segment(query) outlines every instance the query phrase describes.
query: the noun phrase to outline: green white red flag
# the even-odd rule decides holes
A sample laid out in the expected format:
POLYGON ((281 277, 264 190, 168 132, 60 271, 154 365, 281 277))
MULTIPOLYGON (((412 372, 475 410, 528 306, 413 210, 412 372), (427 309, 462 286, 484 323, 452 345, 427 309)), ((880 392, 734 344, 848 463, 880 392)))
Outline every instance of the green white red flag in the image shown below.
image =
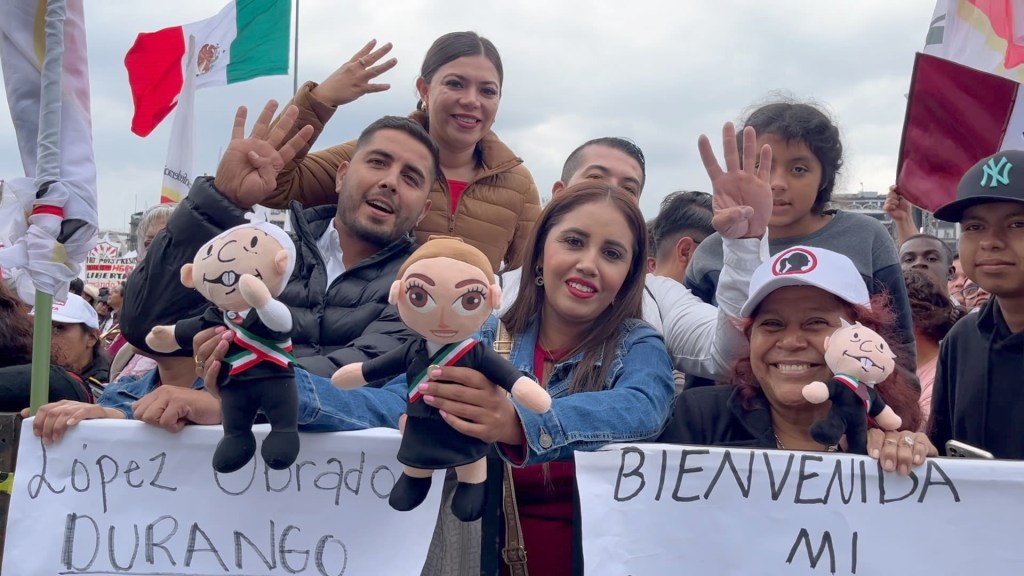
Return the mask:
POLYGON ((174 108, 183 89, 189 36, 194 36, 196 44, 195 71, 195 88, 231 84, 262 76, 288 74, 291 0, 237 0, 228 4, 216 15, 207 19, 150 33, 140 33, 125 58, 135 109, 132 121, 132 132, 146 137, 174 108))

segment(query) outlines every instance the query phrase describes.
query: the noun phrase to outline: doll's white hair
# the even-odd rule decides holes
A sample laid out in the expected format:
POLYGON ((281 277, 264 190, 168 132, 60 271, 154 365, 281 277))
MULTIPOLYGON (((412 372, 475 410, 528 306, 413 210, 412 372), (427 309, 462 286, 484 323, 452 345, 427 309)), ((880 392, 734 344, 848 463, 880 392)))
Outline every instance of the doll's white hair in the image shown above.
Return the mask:
POLYGON ((265 215, 254 212, 248 212, 243 216, 250 222, 235 226, 224 231, 203 245, 212 243, 224 237, 237 229, 250 228, 260 230, 276 240, 288 254, 288 262, 280 284, 275 292, 279 294, 287 284, 294 270, 296 259, 296 246, 290 235, 280 227, 266 220, 265 215))

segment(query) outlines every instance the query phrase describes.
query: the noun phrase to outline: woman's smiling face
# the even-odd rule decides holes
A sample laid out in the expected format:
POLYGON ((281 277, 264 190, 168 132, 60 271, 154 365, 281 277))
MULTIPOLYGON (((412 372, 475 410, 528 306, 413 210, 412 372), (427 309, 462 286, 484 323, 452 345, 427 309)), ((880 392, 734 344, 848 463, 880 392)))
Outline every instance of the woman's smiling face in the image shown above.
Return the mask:
POLYGON ((834 375, 825 363, 825 339, 841 326, 841 321, 849 309, 840 299, 828 292, 812 286, 790 286, 777 289, 762 300, 753 317, 750 332, 750 357, 752 371, 770 403, 776 406, 808 404, 802 395, 802 387, 814 381, 825 381, 834 375))

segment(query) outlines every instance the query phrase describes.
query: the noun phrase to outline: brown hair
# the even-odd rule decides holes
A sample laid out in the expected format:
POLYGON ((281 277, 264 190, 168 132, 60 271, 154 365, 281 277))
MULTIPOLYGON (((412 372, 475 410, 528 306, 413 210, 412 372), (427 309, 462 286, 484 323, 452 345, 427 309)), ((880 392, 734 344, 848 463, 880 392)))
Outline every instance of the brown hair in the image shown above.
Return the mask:
POLYGON ((493 269, 487 257, 478 249, 459 238, 445 236, 433 235, 407 258, 399 269, 397 277, 402 278, 411 265, 421 260, 438 257, 446 257, 466 263, 479 269, 489 279, 493 279, 493 269))
POLYGON ((619 339, 618 332, 623 322, 632 318, 642 318, 642 300, 645 278, 647 235, 646 224, 634 198, 623 190, 600 182, 588 181, 567 188, 553 198, 544 209, 527 242, 532 249, 524 253, 522 267, 523 272, 517 299, 502 319, 512 335, 522 334, 530 323, 541 315, 545 299, 545 288, 534 283, 534 272, 543 261, 543 249, 549 233, 565 216, 581 206, 596 202, 605 202, 624 216, 633 234, 632 257, 627 276, 612 304, 593 321, 593 328, 576 349, 583 352, 583 359, 577 364, 569 393, 601 389, 619 339))
MULTIPOLYGON (((420 75, 425 82, 429 84, 437 71, 443 66, 461 57, 484 55, 493 64, 498 74, 499 86, 503 84, 503 68, 500 55, 492 42, 486 38, 479 36, 475 31, 448 33, 436 39, 428 50, 422 63, 420 75)), ((419 100, 415 109, 423 111, 424 101, 419 100)))
POLYGON ((946 293, 946 289, 937 285, 930 276, 918 270, 906 270, 904 275, 913 322, 913 327, 925 337, 937 343, 942 340, 957 321, 967 312, 963 309, 954 305, 946 293))
POLYGON ((33 322, 22 303, 4 282, 0 281, 0 327, 4 327, 0 332, 0 367, 31 363, 32 352, 33 322))

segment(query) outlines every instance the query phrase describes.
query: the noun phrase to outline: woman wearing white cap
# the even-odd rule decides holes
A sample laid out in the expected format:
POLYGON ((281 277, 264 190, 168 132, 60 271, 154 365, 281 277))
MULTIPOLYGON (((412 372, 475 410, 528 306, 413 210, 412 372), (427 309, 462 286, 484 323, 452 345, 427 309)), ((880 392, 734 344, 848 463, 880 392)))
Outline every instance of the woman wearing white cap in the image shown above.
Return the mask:
MULTIPOLYGON (((82 297, 69 293, 65 302, 54 302, 52 314, 52 332, 49 401, 65 399, 87 402, 93 402, 93 391, 108 379, 109 360, 99 344, 98 318, 96 312, 82 297)), ((0 411, 18 411, 29 405, 31 370, 30 363, 0 369, 0 411)))
MULTIPOLYGON (((731 384, 685 390, 676 400, 673 414, 659 441, 686 444, 771 448, 810 451, 845 451, 845 438, 837 445, 825 446, 813 440, 810 427, 828 414, 830 403, 812 404, 803 397, 803 386, 814 381, 826 381, 833 376, 825 361, 825 339, 841 326, 842 321, 859 322, 883 335, 900 355, 899 343, 890 337, 894 314, 882 296, 870 297, 861 276, 848 257, 822 248, 799 246, 782 252, 760 266, 752 277, 748 299, 740 311, 747 320, 746 333, 750 342, 750 356, 738 361, 731 384)), ((938 453, 923 433, 917 433, 921 417, 915 390, 899 369, 875 387, 877 391, 902 419, 904 432, 870 431, 867 453, 881 460, 884 469, 906 475, 911 467, 938 453)))

